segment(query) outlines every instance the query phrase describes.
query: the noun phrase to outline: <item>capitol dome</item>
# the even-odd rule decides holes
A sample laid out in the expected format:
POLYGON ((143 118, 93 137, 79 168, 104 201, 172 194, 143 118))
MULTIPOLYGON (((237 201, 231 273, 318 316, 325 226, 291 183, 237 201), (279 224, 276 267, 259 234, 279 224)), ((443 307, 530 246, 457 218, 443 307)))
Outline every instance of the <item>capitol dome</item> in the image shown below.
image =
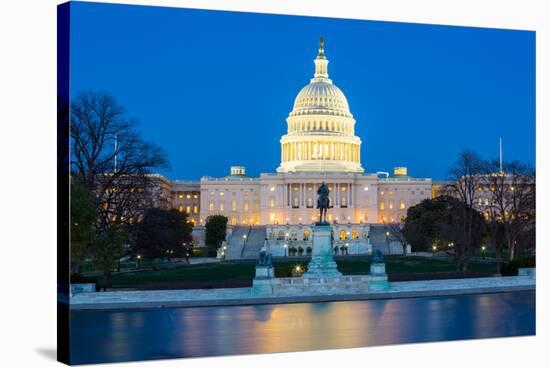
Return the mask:
POLYGON ((300 91, 295 100, 293 110, 290 114, 291 116, 323 114, 353 118, 349 110, 349 106, 346 98, 342 91, 328 79, 324 80, 317 80, 307 85, 300 91))
POLYGON ((328 60, 324 53, 324 43, 321 37, 319 51, 315 62, 315 73, 309 84, 304 87, 298 94, 295 100, 293 108, 287 119, 288 131, 281 139, 281 164, 277 172, 364 172, 360 162, 360 148, 361 140, 354 135, 355 122, 344 93, 328 77, 328 60))

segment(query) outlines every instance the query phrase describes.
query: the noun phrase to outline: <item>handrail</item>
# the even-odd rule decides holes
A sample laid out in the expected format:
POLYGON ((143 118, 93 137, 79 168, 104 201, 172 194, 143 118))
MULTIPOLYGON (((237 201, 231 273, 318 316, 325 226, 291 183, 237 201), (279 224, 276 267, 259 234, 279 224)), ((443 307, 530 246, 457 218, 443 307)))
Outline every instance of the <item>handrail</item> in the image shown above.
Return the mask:
POLYGON ((248 231, 246 235, 246 237, 242 247, 240 257, 243 258, 245 248, 249 240, 251 229, 252 231, 252 226, 249 226, 248 231))

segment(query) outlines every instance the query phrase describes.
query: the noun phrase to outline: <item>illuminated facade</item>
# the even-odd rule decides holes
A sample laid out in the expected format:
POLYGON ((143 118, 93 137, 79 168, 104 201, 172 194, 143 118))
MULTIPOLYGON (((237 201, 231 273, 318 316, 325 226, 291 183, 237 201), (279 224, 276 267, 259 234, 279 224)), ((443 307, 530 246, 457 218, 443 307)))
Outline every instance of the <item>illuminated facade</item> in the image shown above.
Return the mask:
MULTIPOLYGON (((258 177, 247 177, 245 167, 233 166, 229 176, 216 178, 206 176, 197 181, 173 181, 172 194, 173 207, 188 213, 191 221, 200 227, 210 215, 220 214, 228 217, 228 223, 233 226, 266 226, 266 240, 277 242, 283 230, 286 237, 297 237, 294 241, 307 241, 309 226, 317 220, 316 190, 323 181, 329 185, 331 207, 328 213, 328 220, 334 224, 336 241, 360 240, 365 244, 371 224, 387 222, 397 222, 405 216, 408 207, 418 204, 421 200, 432 197, 432 183, 430 178, 415 178, 408 176, 406 167, 395 167, 393 176, 386 172, 366 173, 361 164, 361 139, 355 135, 355 121, 343 92, 329 79, 328 64, 322 40, 314 63, 314 74, 309 83, 298 93, 292 110, 287 117, 287 133, 281 137, 281 162, 275 173, 263 173, 258 177)), ((356 252, 364 252, 366 246, 356 246, 356 252)))
POLYGON ((387 173, 365 173, 361 165, 360 154, 361 139, 354 134, 355 122, 344 93, 329 79, 328 64, 322 40, 315 62, 314 77, 298 94, 287 120, 287 133, 281 137, 281 162, 275 173, 262 173, 258 178, 247 177, 244 167, 232 167, 231 175, 223 178, 203 177, 200 181, 200 220, 201 224, 211 214, 222 214, 228 216, 230 225, 246 225, 309 224, 317 220, 316 189, 323 181, 329 185, 331 208, 327 218, 334 223, 374 223, 398 221, 405 216, 407 208, 431 196, 431 179, 419 179, 408 176, 406 167, 396 167, 392 176, 387 173))

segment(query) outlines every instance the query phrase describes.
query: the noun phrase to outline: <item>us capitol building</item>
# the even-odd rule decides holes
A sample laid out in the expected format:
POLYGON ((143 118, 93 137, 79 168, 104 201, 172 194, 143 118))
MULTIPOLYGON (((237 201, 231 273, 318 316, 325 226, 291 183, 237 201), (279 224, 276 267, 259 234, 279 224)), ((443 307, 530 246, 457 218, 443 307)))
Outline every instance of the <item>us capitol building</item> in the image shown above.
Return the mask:
POLYGON ((267 245, 274 256, 286 256, 296 252, 306 254, 310 249, 310 225, 319 218, 316 206, 316 189, 323 182, 327 182, 330 192, 330 207, 327 218, 334 226, 335 253, 369 253, 373 242, 384 242, 384 223, 397 222, 406 215, 406 209, 432 196, 432 180, 428 178, 415 178, 408 176, 407 167, 396 167, 392 174, 384 172, 366 173, 361 164, 361 139, 355 135, 355 120, 344 94, 328 76, 329 61, 325 55, 322 38, 315 62, 314 76, 298 94, 287 118, 287 133, 281 137, 281 163, 274 173, 263 173, 258 177, 247 177, 245 166, 230 167, 230 175, 221 178, 203 177, 198 181, 171 181, 161 177, 161 189, 168 197, 168 206, 186 212, 195 226, 194 235, 199 245, 203 240, 202 226, 210 215, 220 214, 228 217, 228 239, 224 255, 232 258, 257 257, 260 248, 267 245))

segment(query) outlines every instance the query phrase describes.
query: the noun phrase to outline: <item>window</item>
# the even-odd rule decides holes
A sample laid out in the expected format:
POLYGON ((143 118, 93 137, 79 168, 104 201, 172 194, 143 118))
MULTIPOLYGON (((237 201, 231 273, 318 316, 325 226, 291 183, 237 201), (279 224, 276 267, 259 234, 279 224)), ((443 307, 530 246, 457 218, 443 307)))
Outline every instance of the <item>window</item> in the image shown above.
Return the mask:
POLYGON ((280 230, 278 233, 277 238, 277 240, 283 240, 285 239, 285 235, 284 231, 280 230))
POLYGON ((246 213, 249 209, 249 203, 250 202, 246 201, 244 203, 244 210, 246 213))
POLYGON ((328 221, 332 221, 333 218, 332 213, 328 213, 327 215, 327 219, 328 221))
POLYGON ((272 198, 270 198, 269 205, 270 209, 271 208, 275 207, 275 200, 272 198))
POLYGON ((219 196, 220 194, 220 196, 224 196, 224 192, 220 192, 219 196))
POLYGON ((224 204, 222 201, 219 205, 220 209, 220 211, 222 211, 223 213, 224 209, 224 204))
POLYGON ((369 189, 368 185, 367 187, 366 185, 364 188, 364 191, 368 191, 369 189))
POLYGON ((299 201, 298 197, 294 197, 293 200, 293 207, 295 208, 299 207, 299 201))
POLYGON ((384 201, 381 201, 380 204, 380 210, 385 210, 385 205, 384 201))
POLYGON ((181 204, 178 208, 179 212, 183 212, 183 207, 181 204))
POLYGON ((310 231, 306 229, 305 231, 304 229, 303 235, 303 239, 304 241, 308 241, 309 240, 310 232, 310 231))
POLYGON ((191 213, 191 206, 187 205, 189 206, 186 206, 186 213, 189 214, 191 213))
POLYGON ((196 204, 193 208, 193 213, 196 214, 198 213, 198 207, 196 204))
POLYGON ((342 197, 341 200, 341 207, 347 207, 347 199, 346 197, 342 197))
POLYGON ((214 211, 214 204, 215 203, 211 202, 209 204, 209 211, 214 211))
POLYGON ((271 192, 274 192, 275 191, 275 187, 272 186, 270 189, 271 192))
POLYGON ((381 191, 380 194, 383 195, 384 195, 384 191, 381 191))
POLYGON ((236 200, 233 199, 231 202, 231 209, 232 211, 236 211, 237 209, 237 205, 236 200))
POLYGON ((351 238, 354 239, 358 239, 359 237, 359 230, 357 229, 353 229, 352 232, 351 238))
POLYGON ((404 200, 400 200, 400 209, 405 209, 405 204, 404 200))
POLYGON ((195 199, 199 198, 198 197, 198 194, 194 194, 193 197, 195 199))
POLYGON ((232 216, 231 223, 232 225, 236 225, 237 223, 237 218, 233 217, 232 216))
POLYGON ((393 209, 393 200, 390 200, 389 203, 389 209, 393 209))
POLYGON ((313 200, 312 198, 308 198, 307 201, 307 207, 309 208, 313 208, 313 200))
POLYGON ((344 229, 340 230, 340 232, 339 239, 342 240, 346 240, 347 238, 347 233, 345 229, 344 229))
POLYGON ((294 229, 292 232, 291 230, 291 238, 289 239, 293 240, 297 240, 297 233, 294 229))
POLYGON ((190 199, 191 197, 190 193, 189 195, 188 193, 186 196, 187 199, 190 199))
POLYGON ((181 199, 183 198, 183 194, 182 193, 178 193, 178 198, 181 199))

